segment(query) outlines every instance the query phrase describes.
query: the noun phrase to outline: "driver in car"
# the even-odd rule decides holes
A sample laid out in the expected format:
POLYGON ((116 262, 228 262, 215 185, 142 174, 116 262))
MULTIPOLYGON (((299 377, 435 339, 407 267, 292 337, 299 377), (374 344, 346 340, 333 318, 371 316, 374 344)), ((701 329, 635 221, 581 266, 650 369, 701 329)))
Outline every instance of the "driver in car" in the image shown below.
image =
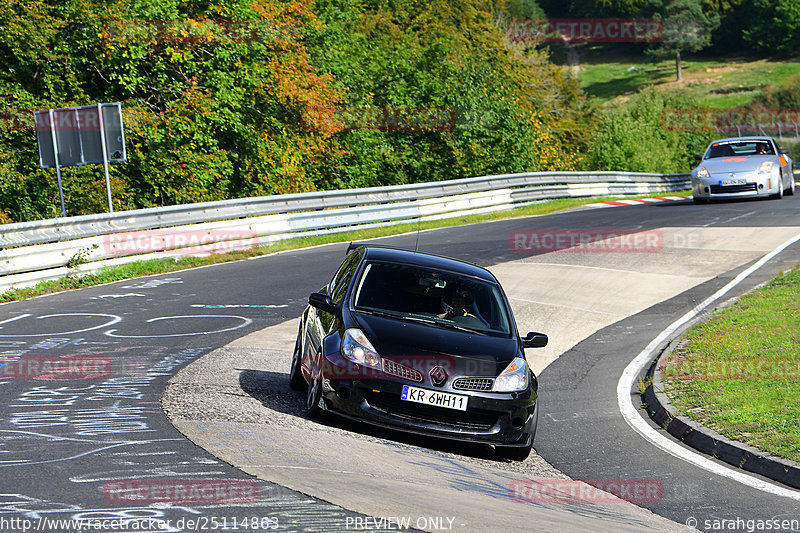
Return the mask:
POLYGON ((466 309, 469 298, 469 294, 467 290, 459 289, 454 291, 442 298, 442 305, 444 312, 438 315, 439 318, 448 318, 470 316, 466 309))

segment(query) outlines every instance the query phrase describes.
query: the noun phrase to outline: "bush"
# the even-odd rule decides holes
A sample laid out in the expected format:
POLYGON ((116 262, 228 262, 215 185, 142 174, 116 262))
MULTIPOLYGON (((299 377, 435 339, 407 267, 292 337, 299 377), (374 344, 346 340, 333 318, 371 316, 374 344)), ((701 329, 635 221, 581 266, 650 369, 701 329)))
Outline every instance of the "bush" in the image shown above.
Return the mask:
POLYGON ((791 110, 795 111, 800 110, 800 75, 796 75, 786 80, 780 85, 767 87, 759 97, 755 99, 754 105, 770 109, 791 110))
POLYGON ((586 170, 613 170, 637 172, 668 173, 688 172, 693 166, 693 155, 703 151, 714 134, 708 133, 676 130, 665 126, 662 118, 666 112, 694 107, 692 102, 687 101, 682 95, 665 93, 649 88, 632 97, 626 105, 601 111, 597 130, 589 145, 585 166, 586 170))

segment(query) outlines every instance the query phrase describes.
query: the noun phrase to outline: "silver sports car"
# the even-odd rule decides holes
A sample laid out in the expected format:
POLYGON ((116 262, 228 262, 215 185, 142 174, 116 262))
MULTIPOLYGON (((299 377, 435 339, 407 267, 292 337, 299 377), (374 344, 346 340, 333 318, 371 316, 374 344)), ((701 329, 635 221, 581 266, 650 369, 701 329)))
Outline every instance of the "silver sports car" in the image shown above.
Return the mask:
POLYGON ((792 161, 788 155, 788 151, 779 147, 774 139, 769 137, 737 137, 713 141, 708 147, 704 155, 696 155, 700 165, 692 171, 691 175, 693 199, 695 203, 705 203, 713 199, 727 199, 753 197, 765 197, 782 198, 784 194, 790 195, 794 194, 795 187, 792 169, 792 161))

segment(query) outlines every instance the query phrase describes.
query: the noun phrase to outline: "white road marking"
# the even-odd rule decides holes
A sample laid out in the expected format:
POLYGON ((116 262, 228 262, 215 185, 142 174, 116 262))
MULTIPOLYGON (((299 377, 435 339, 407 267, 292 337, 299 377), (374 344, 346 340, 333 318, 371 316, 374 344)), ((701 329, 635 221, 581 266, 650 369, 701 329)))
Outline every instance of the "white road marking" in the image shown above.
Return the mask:
MULTIPOLYGON (((0 334, 0 337, 28 337, 49 336, 66 335, 84 332, 102 328, 120 322, 122 318, 116 315, 100 313, 64 313, 60 314, 55 314, 40 316, 35 319, 40 320, 54 317, 77 316, 91 316, 108 317, 112 319, 99 325, 83 329, 63 332, 52 332, 37 334, 0 334)), ((29 313, 6 321, 7 322, 31 316, 29 313)))
POLYGON ((703 455, 690 450, 667 438, 649 425, 641 416, 631 401, 631 392, 634 383, 642 368, 651 361, 653 352, 676 331, 699 314, 711 304, 729 292, 740 283, 789 246, 800 240, 800 233, 764 256, 757 262, 737 276, 727 284, 666 328, 641 352, 631 362, 625 369, 617 385, 618 407, 628 425, 644 438, 667 453, 702 469, 762 491, 800 501, 800 491, 788 489, 767 481, 756 478, 744 472, 715 463, 703 455))
POLYGON ((235 326, 223 329, 211 331, 157 335, 126 335, 116 334, 116 329, 109 330, 103 333, 109 337, 122 338, 157 338, 185 336, 204 335, 230 331, 242 328, 251 324, 252 320, 248 318, 234 315, 183 315, 179 316, 173 316, 152 318, 145 322, 150 323, 165 320, 181 319, 216 318, 232 318, 241 320, 243 322, 235 326))
POLYGON ((191 307, 196 308, 287 308, 289 304, 191 304, 191 307))
MULTIPOLYGON (((25 314, 22 314, 15 317, 10 318, 3 321, 0 321, 0 324, 3 324, 11 322, 22 319, 33 315, 27 313, 25 314)), ((1 325, 0 329, 2 329, 1 325)))
POLYGON ((98 297, 91 297, 91 299, 119 298, 123 298, 131 296, 141 297, 145 297, 147 295, 140 293, 126 293, 124 294, 111 294, 101 295, 98 297))

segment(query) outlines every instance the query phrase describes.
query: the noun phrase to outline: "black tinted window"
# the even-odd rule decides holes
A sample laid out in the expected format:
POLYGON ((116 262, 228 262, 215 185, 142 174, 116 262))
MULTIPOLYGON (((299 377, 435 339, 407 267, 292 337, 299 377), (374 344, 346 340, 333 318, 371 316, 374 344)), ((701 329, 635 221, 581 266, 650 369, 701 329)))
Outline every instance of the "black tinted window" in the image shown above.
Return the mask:
POLYGON ((335 303, 339 304, 346 293, 350 278, 354 271, 362 254, 357 252, 347 256, 332 280, 329 286, 329 293, 335 303))
POLYGON ((771 143, 767 141, 755 141, 730 142, 726 143, 715 143, 710 146, 706 154, 705 159, 713 158, 742 156, 765 155, 775 155, 775 151, 771 143))
POLYGON ((355 293, 355 310, 377 312, 401 319, 422 321, 435 325, 460 327, 480 332, 493 333, 506 335, 510 334, 509 317, 499 287, 495 284, 460 274, 409 265, 378 262, 370 262, 366 266, 355 293))

